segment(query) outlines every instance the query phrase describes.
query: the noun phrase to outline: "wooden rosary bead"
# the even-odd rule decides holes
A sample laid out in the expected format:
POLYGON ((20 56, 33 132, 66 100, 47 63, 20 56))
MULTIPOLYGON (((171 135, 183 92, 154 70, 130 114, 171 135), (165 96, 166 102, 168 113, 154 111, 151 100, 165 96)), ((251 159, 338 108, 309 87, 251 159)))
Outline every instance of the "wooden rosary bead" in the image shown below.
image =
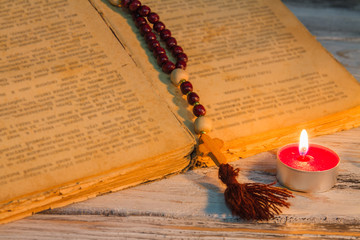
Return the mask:
POLYGON ((177 68, 173 70, 170 76, 171 82, 177 87, 183 80, 184 82, 187 81, 189 79, 189 75, 188 74, 185 70, 178 68, 177 68))
POLYGON ((212 129, 212 123, 211 119, 205 116, 201 116, 197 118, 196 119, 194 123, 194 129, 197 134, 205 133, 209 133, 212 129))

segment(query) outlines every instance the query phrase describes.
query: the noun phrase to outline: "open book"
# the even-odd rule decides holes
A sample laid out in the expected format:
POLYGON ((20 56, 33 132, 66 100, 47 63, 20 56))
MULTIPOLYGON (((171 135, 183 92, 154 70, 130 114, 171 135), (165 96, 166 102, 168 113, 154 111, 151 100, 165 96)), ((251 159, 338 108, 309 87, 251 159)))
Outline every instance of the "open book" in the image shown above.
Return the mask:
MULTIPOLYGON (((57 207, 166 176, 186 169, 191 163, 191 155, 197 143, 197 137, 193 130, 194 117, 186 101, 177 88, 170 83, 168 75, 162 73, 128 14, 102 0, 52 1, 37 1, 21 7, 11 2, 1 3, 0 28, 0 224, 46 209, 57 207)), ((213 130, 209 135, 225 140, 223 151, 231 161, 278 147, 296 140, 300 129, 306 128, 312 136, 331 133, 360 125, 360 85, 311 35, 280 1, 253 0, 212 2, 206 0, 197 2, 184 0, 150 1, 143 2, 159 15, 189 56, 188 71, 194 87, 213 122, 213 130)), ((206 158, 197 158, 207 164, 206 158)))

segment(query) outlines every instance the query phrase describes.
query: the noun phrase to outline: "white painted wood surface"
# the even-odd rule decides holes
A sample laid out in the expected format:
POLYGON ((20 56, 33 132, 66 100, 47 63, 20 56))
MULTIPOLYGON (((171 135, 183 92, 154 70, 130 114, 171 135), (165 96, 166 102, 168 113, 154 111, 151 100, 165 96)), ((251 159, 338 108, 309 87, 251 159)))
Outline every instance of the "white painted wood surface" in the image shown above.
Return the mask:
MULTIPOLYGON (((217 178, 217 168, 198 169, 119 192, 108 194, 64 208, 48 211, 8 224, 0 226, 0 239, 201 239, 321 239, 360 239, 360 128, 311 139, 311 142, 322 144, 336 151, 342 160, 337 184, 328 192, 316 194, 295 193, 296 197, 291 199, 292 207, 284 210, 283 214, 268 222, 248 222, 232 217, 224 202, 223 193, 224 187, 217 178)), ((360 81, 360 2, 350 1, 347 6, 344 2, 341 8, 333 6, 340 1, 332 1, 316 4, 306 1, 287 0, 286 3, 290 8, 329 51, 360 81)), ((234 165, 242 169, 239 181, 253 181, 269 183, 276 179, 275 151, 261 154, 235 162, 234 165)))

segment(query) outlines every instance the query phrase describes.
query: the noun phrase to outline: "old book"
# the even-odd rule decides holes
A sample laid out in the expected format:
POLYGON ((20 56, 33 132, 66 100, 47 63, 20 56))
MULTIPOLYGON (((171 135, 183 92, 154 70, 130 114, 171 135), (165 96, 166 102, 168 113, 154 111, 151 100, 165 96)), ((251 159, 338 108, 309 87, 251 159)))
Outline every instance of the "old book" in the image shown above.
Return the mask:
MULTIPOLYGON (((167 75, 162 73, 128 14, 102 0, 80 1, 59 0, 50 2, 38 1, 20 9, 14 2, 1 3, 0 54, 0 223, 8 222, 42 210, 57 207, 162 177, 168 174, 181 171, 189 166, 197 138, 192 125, 194 118, 188 105, 178 89, 171 85, 167 75)), ((230 161, 271 149, 296 140, 301 128, 306 128, 311 136, 331 133, 360 125, 360 88, 358 82, 321 46, 280 1, 251 0, 214 2, 209 0, 199 1, 143 1, 157 12, 189 56, 188 71, 195 89, 206 108, 214 126, 211 136, 223 139, 226 145, 223 149, 230 161)), ((207 158, 200 158, 205 164, 210 165, 207 158)))

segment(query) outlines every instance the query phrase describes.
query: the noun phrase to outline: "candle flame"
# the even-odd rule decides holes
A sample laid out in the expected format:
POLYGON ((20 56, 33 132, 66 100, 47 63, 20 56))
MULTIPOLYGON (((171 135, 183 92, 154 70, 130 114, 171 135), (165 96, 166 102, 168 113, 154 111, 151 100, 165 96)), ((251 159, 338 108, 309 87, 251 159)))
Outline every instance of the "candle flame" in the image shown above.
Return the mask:
POLYGON ((300 136, 299 151, 299 152, 301 156, 305 156, 308 151, 309 147, 308 140, 308 135, 305 129, 303 129, 300 136))

